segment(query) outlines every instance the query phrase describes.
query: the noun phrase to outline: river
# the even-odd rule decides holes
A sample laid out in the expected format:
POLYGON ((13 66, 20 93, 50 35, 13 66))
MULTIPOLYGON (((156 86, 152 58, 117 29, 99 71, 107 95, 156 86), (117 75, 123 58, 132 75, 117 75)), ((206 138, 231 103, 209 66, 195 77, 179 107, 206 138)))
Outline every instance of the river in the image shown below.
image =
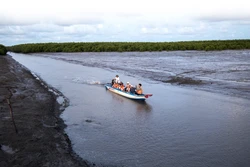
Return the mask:
POLYGON ((250 120, 249 86, 250 51, 201 52, 195 51, 187 52, 183 51, 177 52, 157 52, 103 53, 68 53, 24 54, 8 53, 15 59, 41 78, 49 85, 56 89, 69 99, 69 105, 61 115, 67 126, 65 130, 71 140, 73 149, 80 157, 99 166, 129 166, 146 167, 183 166, 187 167, 216 166, 250 166, 250 120), (141 82, 145 93, 153 93, 152 97, 143 102, 134 101, 109 92, 104 88, 104 84, 111 81, 118 73, 121 80, 135 85, 141 82), (187 77, 199 82, 186 85, 165 83, 174 76, 187 77))

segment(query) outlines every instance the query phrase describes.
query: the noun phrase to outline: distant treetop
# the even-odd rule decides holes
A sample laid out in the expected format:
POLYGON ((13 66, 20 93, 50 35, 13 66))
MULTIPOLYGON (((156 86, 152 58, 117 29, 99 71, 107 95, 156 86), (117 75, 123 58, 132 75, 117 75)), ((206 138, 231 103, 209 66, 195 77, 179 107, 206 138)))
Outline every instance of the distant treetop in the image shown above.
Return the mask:
POLYGON ((192 41, 170 42, 83 42, 61 43, 45 43, 23 44, 7 47, 8 51, 11 51, 21 53, 26 53, 47 52, 128 52, 137 51, 141 52, 148 51, 165 51, 188 50, 202 50, 206 51, 221 50, 231 50, 250 49, 250 40, 213 40, 209 41, 192 41))

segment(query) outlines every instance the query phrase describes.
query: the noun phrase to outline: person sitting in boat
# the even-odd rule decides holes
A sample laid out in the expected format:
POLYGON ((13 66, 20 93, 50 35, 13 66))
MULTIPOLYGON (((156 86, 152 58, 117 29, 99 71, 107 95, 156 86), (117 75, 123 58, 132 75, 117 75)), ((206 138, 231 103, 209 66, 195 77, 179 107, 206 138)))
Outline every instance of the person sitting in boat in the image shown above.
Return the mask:
POLYGON ((111 84, 113 87, 114 83, 120 83, 119 75, 115 75, 117 76, 113 79, 112 79, 111 84))
POLYGON ((115 83, 111 86, 114 88, 119 88, 119 84, 117 83, 115 83))
POLYGON ((141 95, 139 94, 143 94, 142 84, 140 82, 136 88, 135 93, 141 95))
POLYGON ((115 79, 115 83, 120 83, 119 75, 116 75, 115 79))
POLYGON ((115 79, 112 79, 111 84, 113 86, 115 82, 115 79))
POLYGON ((135 92, 136 88, 132 85, 130 85, 130 93, 137 93, 135 92))
POLYGON ((132 86, 128 81, 125 88, 125 92, 130 92, 132 86))
POLYGON ((119 85, 118 89, 121 89, 119 90, 124 91, 125 87, 122 81, 119 85))

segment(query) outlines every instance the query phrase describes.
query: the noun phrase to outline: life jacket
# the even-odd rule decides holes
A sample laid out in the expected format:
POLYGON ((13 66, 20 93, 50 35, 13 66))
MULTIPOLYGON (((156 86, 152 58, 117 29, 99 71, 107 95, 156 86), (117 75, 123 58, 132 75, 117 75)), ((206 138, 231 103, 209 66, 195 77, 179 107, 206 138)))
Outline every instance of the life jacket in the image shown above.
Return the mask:
POLYGON ((114 88, 118 88, 119 86, 119 84, 115 83, 113 85, 114 88))
POLYGON ((142 94, 142 90, 140 89, 136 91, 138 95, 139 94, 142 94))
POLYGON ((143 94, 143 91, 141 87, 137 87, 136 92, 138 94, 143 94))
POLYGON ((120 85, 119 89, 123 91, 124 89, 124 85, 120 85))

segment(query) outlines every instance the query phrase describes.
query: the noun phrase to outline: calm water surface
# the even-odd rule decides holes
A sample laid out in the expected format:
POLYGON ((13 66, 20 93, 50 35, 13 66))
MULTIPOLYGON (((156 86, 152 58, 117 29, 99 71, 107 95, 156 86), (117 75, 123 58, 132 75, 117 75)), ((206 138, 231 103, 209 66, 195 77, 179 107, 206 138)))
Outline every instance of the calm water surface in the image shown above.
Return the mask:
MULTIPOLYGON (((250 160, 250 109, 250 104, 248 99, 234 97, 166 84, 161 82, 159 78, 174 75, 183 69, 171 69, 165 63, 165 69, 163 59, 171 59, 163 55, 156 59, 154 54, 150 55, 146 54, 145 58, 139 53, 129 53, 126 57, 125 53, 106 53, 96 54, 92 53, 70 54, 20 54, 10 53, 16 60, 38 75, 50 85, 62 92, 70 101, 70 106, 63 112, 62 117, 67 125, 66 131, 70 138, 75 152, 85 159, 99 166, 136 166, 140 167, 188 166, 192 167, 199 166, 250 166, 250 160), (153 93, 154 95, 143 103, 130 100, 105 90, 103 84, 109 82, 116 74, 120 74, 120 79, 125 82, 129 81, 135 84, 141 82, 146 93, 153 93)), ((181 63, 184 67, 186 62, 195 70, 202 67, 193 62, 202 61, 197 57, 190 62, 187 57, 180 58, 177 53, 176 59, 171 55, 176 64, 181 63)), ((234 61, 219 62, 224 66, 235 64, 248 71, 248 64, 240 61, 247 53, 239 52, 240 56, 234 61)), ((202 68, 223 69, 211 63, 207 66, 202 68)), ((230 76, 231 81, 235 81, 240 78, 230 76)), ((248 78, 244 77, 244 83, 248 84, 248 78)), ((213 79, 219 79, 215 77, 209 76, 213 79)), ((226 81, 225 77, 220 79, 226 81)))

